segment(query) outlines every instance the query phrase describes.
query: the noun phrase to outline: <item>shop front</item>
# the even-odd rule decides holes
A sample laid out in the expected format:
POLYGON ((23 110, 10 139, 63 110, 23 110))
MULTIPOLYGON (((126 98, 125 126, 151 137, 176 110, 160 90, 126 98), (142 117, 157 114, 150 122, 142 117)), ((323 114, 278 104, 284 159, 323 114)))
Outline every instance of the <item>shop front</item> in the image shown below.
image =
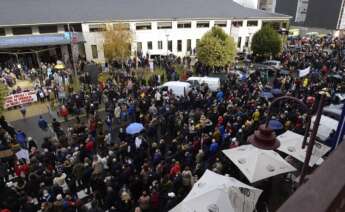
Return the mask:
POLYGON ((72 33, 66 32, 62 33, 39 35, 26 35, 14 36, 0 37, 0 64, 7 66, 15 64, 21 64, 29 68, 38 67, 41 62, 48 63, 54 63, 58 60, 64 61, 67 65, 71 63, 70 59, 72 55, 71 43, 73 47, 75 43, 78 47, 78 45, 83 45, 81 42, 83 41, 82 36, 77 33, 72 33))

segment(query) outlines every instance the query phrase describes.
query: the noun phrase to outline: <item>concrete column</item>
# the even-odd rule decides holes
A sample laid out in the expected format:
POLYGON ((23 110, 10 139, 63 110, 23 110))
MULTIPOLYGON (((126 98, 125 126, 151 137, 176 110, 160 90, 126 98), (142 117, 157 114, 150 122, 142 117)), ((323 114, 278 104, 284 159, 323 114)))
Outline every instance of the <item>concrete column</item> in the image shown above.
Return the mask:
POLYGON ((32 34, 35 35, 41 34, 39 32, 39 30, 38 26, 32 26, 32 34))
POLYGON ((65 32, 64 25, 58 25, 57 28, 58 29, 58 33, 64 33, 65 32))
POLYGON ((61 47, 62 59, 61 57, 62 61, 66 64, 64 65, 68 65, 70 60, 69 59, 69 55, 68 46, 66 45, 62 45, 61 47))

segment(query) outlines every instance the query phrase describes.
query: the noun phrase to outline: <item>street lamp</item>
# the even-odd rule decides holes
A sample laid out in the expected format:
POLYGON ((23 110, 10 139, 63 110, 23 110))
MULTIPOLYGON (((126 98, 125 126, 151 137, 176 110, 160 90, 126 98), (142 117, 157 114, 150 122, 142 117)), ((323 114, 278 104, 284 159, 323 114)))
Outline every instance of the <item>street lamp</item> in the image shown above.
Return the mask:
MULTIPOLYGON (((254 131, 256 132, 248 138, 248 142, 260 149, 269 150, 273 150, 278 148, 280 144, 276 137, 275 133, 273 131, 268 125, 272 115, 272 106, 280 101, 289 100, 294 102, 298 104, 304 108, 304 110, 308 112, 307 120, 307 124, 302 145, 302 149, 304 149, 307 142, 308 134, 311 122, 311 111, 305 103, 298 99, 294 97, 288 96, 283 96, 274 100, 271 104, 269 108, 269 113, 265 124, 261 125, 258 130, 254 131)), ((318 106, 316 117, 307 147, 305 160, 301 171, 299 184, 301 185, 304 181, 309 164, 315 142, 316 136, 318 129, 322 113, 323 105, 324 105, 325 97, 329 95, 326 91, 326 89, 324 89, 319 93, 321 96, 318 106)))
MULTIPOLYGON (((289 96, 283 96, 275 99, 271 104, 269 108, 269 113, 266 119, 266 120, 265 124, 260 125, 258 130, 255 131, 253 135, 249 136, 247 141, 256 147, 260 149, 269 150, 273 150, 277 149, 280 145, 280 143, 278 139, 276 139, 276 136, 274 132, 269 126, 269 122, 272 116, 272 108, 276 103, 281 101, 288 100, 298 103, 301 106, 307 111, 308 111, 307 124, 307 129, 309 129, 310 123, 311 117, 310 119, 311 114, 310 114, 308 106, 297 98, 289 96)), ((305 142, 308 134, 308 130, 306 130, 305 135, 303 142, 304 144, 305 142)))

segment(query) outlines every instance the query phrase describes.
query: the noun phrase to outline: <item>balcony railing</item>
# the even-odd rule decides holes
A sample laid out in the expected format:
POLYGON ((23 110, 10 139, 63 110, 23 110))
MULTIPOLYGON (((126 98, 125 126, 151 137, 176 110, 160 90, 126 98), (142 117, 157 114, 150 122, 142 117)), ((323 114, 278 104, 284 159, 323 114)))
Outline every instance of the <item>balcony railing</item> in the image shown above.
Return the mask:
POLYGON ((278 212, 345 212, 345 142, 343 142, 325 161, 314 173, 310 175, 309 180, 298 189, 281 207, 278 212))

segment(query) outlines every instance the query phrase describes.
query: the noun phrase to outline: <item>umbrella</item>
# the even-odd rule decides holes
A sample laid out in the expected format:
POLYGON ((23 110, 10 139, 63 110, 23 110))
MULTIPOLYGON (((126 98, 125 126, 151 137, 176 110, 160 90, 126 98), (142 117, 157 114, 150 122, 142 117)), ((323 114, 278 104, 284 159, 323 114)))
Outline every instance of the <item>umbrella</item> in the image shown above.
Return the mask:
POLYGON ((328 77, 337 79, 341 80, 342 78, 342 76, 338 74, 335 74, 331 75, 328 77))
POLYGON ((253 183, 273 176, 285 173, 290 172, 296 171, 296 169, 282 158, 279 154, 271 150, 265 150, 259 149, 251 145, 244 145, 231 149, 223 150, 223 152, 241 171, 246 177, 250 183, 253 183))
POLYGON ((281 69, 279 72, 280 74, 285 75, 289 75, 289 71, 284 69, 281 69))
POLYGON ((60 70, 65 69, 65 65, 63 64, 58 64, 54 66, 54 69, 56 69, 60 70))
POLYGON ((271 93, 274 95, 278 95, 282 94, 282 93, 281 89, 275 88, 277 89, 272 89, 271 93))
MULTIPOLYGON (((322 141, 326 141, 332 131, 332 130, 336 130, 339 122, 336 120, 324 115, 322 115, 320 120, 319 127, 317 133, 317 137, 322 141)), ((312 130, 316 117, 316 116, 314 116, 313 115, 311 124, 311 128, 312 130)))
POLYGON ((280 121, 275 119, 271 119, 268 124, 269 127, 274 130, 278 130, 283 129, 283 125, 280 121))
POLYGON ((273 98, 273 94, 270 92, 263 91, 260 93, 260 97, 262 97, 268 99, 273 98))
MULTIPOLYGON (((277 139, 279 139, 281 144, 278 150, 287 154, 304 163, 306 155, 306 150, 307 148, 302 149, 302 144, 304 136, 295 133, 291 131, 288 131, 283 134, 277 137, 277 139)), ((318 163, 318 162, 331 148, 325 145, 318 142, 316 142, 314 146, 312 154, 310 159, 309 166, 311 167, 318 163)))
POLYGON ((135 122, 130 124, 129 124, 127 128, 126 129, 126 133, 132 135, 139 133, 144 129, 143 125, 140 123, 135 122))
POLYGON ((206 170, 202 177, 194 184, 192 189, 182 202, 181 202, 174 208, 169 212, 211 212, 216 211, 223 212, 221 211, 234 212, 240 211, 243 212, 252 212, 255 208, 256 203, 258 199, 262 192, 262 190, 249 186, 239 181, 234 178, 223 176, 209 170, 206 170))

